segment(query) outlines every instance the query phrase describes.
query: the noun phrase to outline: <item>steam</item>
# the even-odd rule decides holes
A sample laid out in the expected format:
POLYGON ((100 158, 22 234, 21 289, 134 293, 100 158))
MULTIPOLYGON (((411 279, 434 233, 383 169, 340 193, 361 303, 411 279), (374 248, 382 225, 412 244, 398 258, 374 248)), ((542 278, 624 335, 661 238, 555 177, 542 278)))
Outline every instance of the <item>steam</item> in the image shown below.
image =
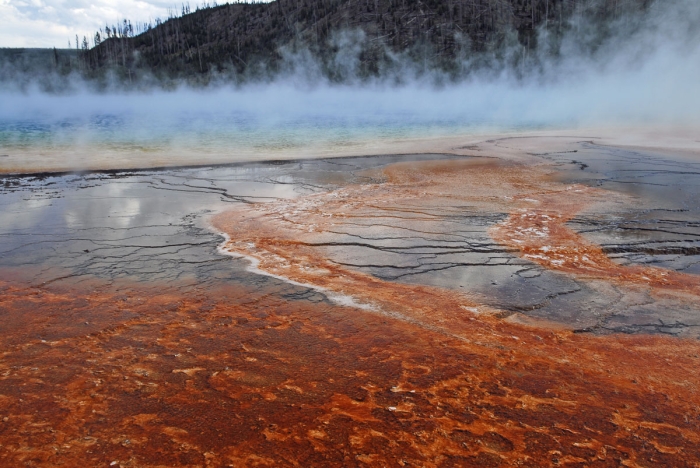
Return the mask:
POLYGON ((700 2, 689 0, 652 3, 647 14, 627 16, 603 26, 595 22, 572 23, 569 35, 555 38, 544 27, 538 32, 536 52, 527 52, 515 41, 499 53, 468 56, 459 62, 460 73, 429 69, 398 55, 376 77, 366 79, 358 73, 360 51, 366 38, 359 31, 336 34, 338 52, 331 58, 335 79, 326 74, 328 64, 319 62, 308 50, 284 49, 281 73, 234 85, 223 76, 205 89, 178 84, 165 91, 145 80, 147 90, 124 89, 118 79, 107 85, 107 92, 97 92, 92 84, 68 76, 63 93, 44 93, 37 83, 24 88, 13 81, 13 70, 1 70, 0 113, 0 152, 18 151, 39 147, 70 148, 76 145, 109 145, 129 151, 138 148, 166 150, 173 147, 185 148, 193 154, 213 152, 268 152, 308 146, 315 142, 344 145, 375 139, 396 139, 483 131, 592 125, 649 123, 696 125, 700 120, 700 2))

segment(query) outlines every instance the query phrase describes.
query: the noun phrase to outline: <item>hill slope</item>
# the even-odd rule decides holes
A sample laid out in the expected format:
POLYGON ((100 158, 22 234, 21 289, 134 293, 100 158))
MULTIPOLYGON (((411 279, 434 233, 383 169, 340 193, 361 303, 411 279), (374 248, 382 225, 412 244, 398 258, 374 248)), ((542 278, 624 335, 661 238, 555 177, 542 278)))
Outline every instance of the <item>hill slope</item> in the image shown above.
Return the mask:
POLYGON ((465 74, 464 63, 475 68, 488 51, 491 60, 518 62, 530 52, 537 49, 538 31, 546 31, 550 39, 562 36, 582 21, 596 25, 595 35, 588 34, 591 48, 603 40, 618 17, 643 10, 648 4, 648 0, 276 0, 270 3, 256 4, 241 3, 210 7, 170 19, 133 37, 128 26, 109 33, 108 38, 84 54, 85 67, 95 73, 109 67, 130 80, 139 77, 145 71, 160 78, 185 78, 200 80, 222 74, 239 79, 261 78, 301 64, 302 68, 336 81, 375 76, 400 69, 408 63, 421 70, 440 69, 452 75, 465 74))

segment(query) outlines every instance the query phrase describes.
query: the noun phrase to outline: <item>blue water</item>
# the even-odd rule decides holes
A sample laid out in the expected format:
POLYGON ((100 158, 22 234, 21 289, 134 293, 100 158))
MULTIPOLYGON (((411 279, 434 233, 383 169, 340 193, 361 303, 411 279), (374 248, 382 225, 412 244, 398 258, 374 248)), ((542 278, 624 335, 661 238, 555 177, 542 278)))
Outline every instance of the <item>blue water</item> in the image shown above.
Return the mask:
POLYGON ((37 94, 0 96, 0 153, 59 151, 69 153, 73 149, 94 148, 96 155, 103 148, 126 154, 131 152, 164 154, 172 150, 189 153, 195 160, 200 154, 230 154, 232 160, 243 154, 269 158, 284 152, 311 153, 320 148, 328 150, 358 147, 373 142, 389 142, 408 139, 551 127, 549 119, 527 110, 528 106, 511 102, 506 106, 497 105, 470 89, 444 91, 407 89, 372 90, 342 89, 304 90, 280 87, 268 87, 243 91, 227 90, 200 92, 185 90, 167 93, 56 96, 37 94))
MULTIPOLYGON (((49 118, 38 116, 13 119, 0 119, 0 146, 8 150, 12 148, 30 149, 56 148, 90 144, 102 146, 121 147, 126 151, 130 147, 159 150, 172 145, 204 151, 222 148, 274 151, 311 146, 350 146, 368 141, 447 136, 459 134, 483 132, 495 127, 487 122, 454 117, 421 119, 411 115, 392 115, 357 117, 300 115, 270 122, 257 115, 231 112, 223 115, 203 114, 172 115, 155 119, 135 113, 118 114, 104 113, 90 115, 83 118, 73 117, 49 118)), ((534 124, 510 127, 514 129, 535 129, 543 126, 534 124)))

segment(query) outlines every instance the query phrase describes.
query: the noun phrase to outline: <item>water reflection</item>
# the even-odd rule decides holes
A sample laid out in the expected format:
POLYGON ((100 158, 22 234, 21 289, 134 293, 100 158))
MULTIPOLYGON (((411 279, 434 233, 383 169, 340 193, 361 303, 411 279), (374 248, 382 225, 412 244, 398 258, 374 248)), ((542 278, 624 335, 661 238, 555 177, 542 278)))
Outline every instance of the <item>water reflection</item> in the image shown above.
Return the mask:
MULTIPOLYGON (((216 248, 222 239, 208 228, 207 216, 237 203, 250 203, 289 198, 323 189, 323 184, 332 183, 324 171, 319 174, 307 173, 302 162, 281 164, 254 164, 238 166, 157 171, 36 177, 6 177, 0 187, 0 267, 21 267, 34 266, 59 267, 76 276, 127 277, 148 280, 193 275, 203 281, 235 269, 235 263, 217 254, 216 248), (291 174, 299 171, 307 175, 295 177, 291 174)), ((352 173, 332 179, 337 183, 353 177, 352 173)), ((43 276, 40 281, 52 280, 43 276)))
MULTIPOLYGON (((643 301, 646 315, 658 313, 661 304, 640 296, 621 301, 603 285, 583 282, 550 270, 497 245, 489 235, 489 227, 504 221, 515 202, 496 181, 518 172, 493 166, 491 175, 479 180, 479 172, 464 171, 464 178, 477 177, 473 182, 446 185, 445 192, 455 191, 455 197, 436 204, 422 196, 400 201, 380 183, 386 179, 382 171, 366 171, 399 162, 446 159, 446 155, 414 155, 275 162, 217 167, 6 179, 0 200, 0 235, 2 239, 0 266, 61 266, 75 276, 126 277, 149 281, 189 277, 205 282, 238 272, 242 282, 259 281, 246 272, 247 262, 220 257, 216 250, 222 239, 208 228, 209 215, 238 205, 271 202, 336 190, 358 183, 358 215, 344 223, 336 220, 329 237, 321 239, 325 254, 335 262, 385 281, 428 285, 481 295, 493 307, 588 326, 597 324, 600 309, 635 315, 643 301), (483 184, 494 184, 486 199, 478 193, 483 184), (370 186, 384 195, 365 200, 370 186), (384 199, 388 204, 381 209, 374 205, 384 199), (406 203, 397 213, 390 208, 406 203), (373 205, 382 216, 372 216, 373 205), (489 201, 488 209, 478 207, 489 201)), ((581 212, 567 224, 619 263, 651 264, 688 273, 698 273, 698 177, 690 165, 683 170, 676 162, 636 156, 626 151, 614 155, 599 147, 579 147, 573 162, 570 151, 547 154, 559 168, 573 168, 560 177, 623 192, 629 202, 595 213, 581 212), (641 170, 642 177, 627 175, 633 169, 641 170)), ((308 241, 317 223, 311 223, 302 240, 308 241)), ((489 154, 494 150, 488 142, 480 153, 489 154)), ((667 300, 662 306, 671 311, 676 306, 667 300)), ((536 191, 521 202, 536 201, 536 191)), ((343 206, 338 213, 344 216, 352 211, 343 206)), ((517 183, 528 185, 535 180, 524 178, 517 183)), ((281 210, 293 205, 277 202, 281 210)))

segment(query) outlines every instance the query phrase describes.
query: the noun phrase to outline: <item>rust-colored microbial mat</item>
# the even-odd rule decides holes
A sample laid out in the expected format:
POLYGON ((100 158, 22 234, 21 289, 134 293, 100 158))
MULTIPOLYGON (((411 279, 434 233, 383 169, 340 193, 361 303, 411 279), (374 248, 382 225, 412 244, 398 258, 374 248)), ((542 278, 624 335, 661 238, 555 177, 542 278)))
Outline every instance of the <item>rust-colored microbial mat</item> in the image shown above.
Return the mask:
POLYGON ((584 208, 599 199, 603 199, 608 193, 581 186, 573 185, 559 191, 531 194, 516 201, 521 207, 513 212, 506 221, 492 228, 494 238, 519 251, 523 257, 554 270, 585 277, 601 279, 624 285, 647 287, 656 291, 671 290, 688 292, 697 298, 700 294, 700 279, 695 275, 685 274, 654 267, 622 266, 614 262, 596 245, 589 242, 564 224, 584 208))
POLYGON ((172 288, 153 298, 154 291, 124 284, 117 290, 97 287, 89 294, 73 290, 51 292, 2 284, 2 349, 0 451, 3 466, 247 466, 695 466, 700 458, 698 375, 700 348, 695 342, 655 337, 592 337, 460 315, 450 323, 466 340, 371 312, 335 306, 282 301, 270 290, 222 289, 184 295, 172 288))
POLYGON ((552 181, 544 168, 479 161, 450 161, 393 165, 367 174, 372 182, 288 200, 242 206, 216 216, 211 223, 231 238, 222 249, 250 260, 258 272, 278 279, 233 285, 150 284, 92 280, 72 285, 35 287, 5 279, 0 285, 1 360, 0 377, 0 464, 4 466, 301 466, 418 466, 422 467, 571 466, 700 466, 700 342, 693 340, 644 335, 579 335, 561 325, 533 321, 487 304, 482 294, 383 280, 338 261, 332 249, 347 238, 340 228, 393 217, 404 230, 428 218, 449 219, 451 205, 506 216, 489 232, 513 254, 586 281, 609 281, 621 288, 644 288, 685 301, 697 300, 698 290, 693 276, 645 267, 622 267, 564 225, 575 213, 598 206, 630 203, 624 196, 552 181))
POLYGON ((460 309, 488 312, 475 296, 383 281, 348 268, 331 258, 325 249, 344 240, 338 231, 344 226, 368 221, 366 233, 378 234, 370 222, 375 219, 397 218, 404 229, 416 228, 425 218, 448 218, 464 207, 484 213, 507 212, 510 216, 490 229, 491 236, 510 250, 549 269, 591 279, 600 279, 626 287, 651 289, 651 293, 678 293, 676 299, 693 303, 700 294, 700 281, 697 276, 651 267, 625 267, 614 262, 600 249, 564 224, 585 208, 595 205, 624 205, 632 202, 622 195, 578 185, 567 185, 551 181, 548 167, 500 163, 478 160, 396 164, 381 171, 386 183, 350 186, 331 192, 275 203, 257 205, 225 213, 215 218, 215 225, 234 239, 225 245, 229 252, 253 259, 258 269, 267 273, 349 296, 368 306, 426 323, 438 323, 460 309), (444 207, 455 207, 452 212, 444 207))

